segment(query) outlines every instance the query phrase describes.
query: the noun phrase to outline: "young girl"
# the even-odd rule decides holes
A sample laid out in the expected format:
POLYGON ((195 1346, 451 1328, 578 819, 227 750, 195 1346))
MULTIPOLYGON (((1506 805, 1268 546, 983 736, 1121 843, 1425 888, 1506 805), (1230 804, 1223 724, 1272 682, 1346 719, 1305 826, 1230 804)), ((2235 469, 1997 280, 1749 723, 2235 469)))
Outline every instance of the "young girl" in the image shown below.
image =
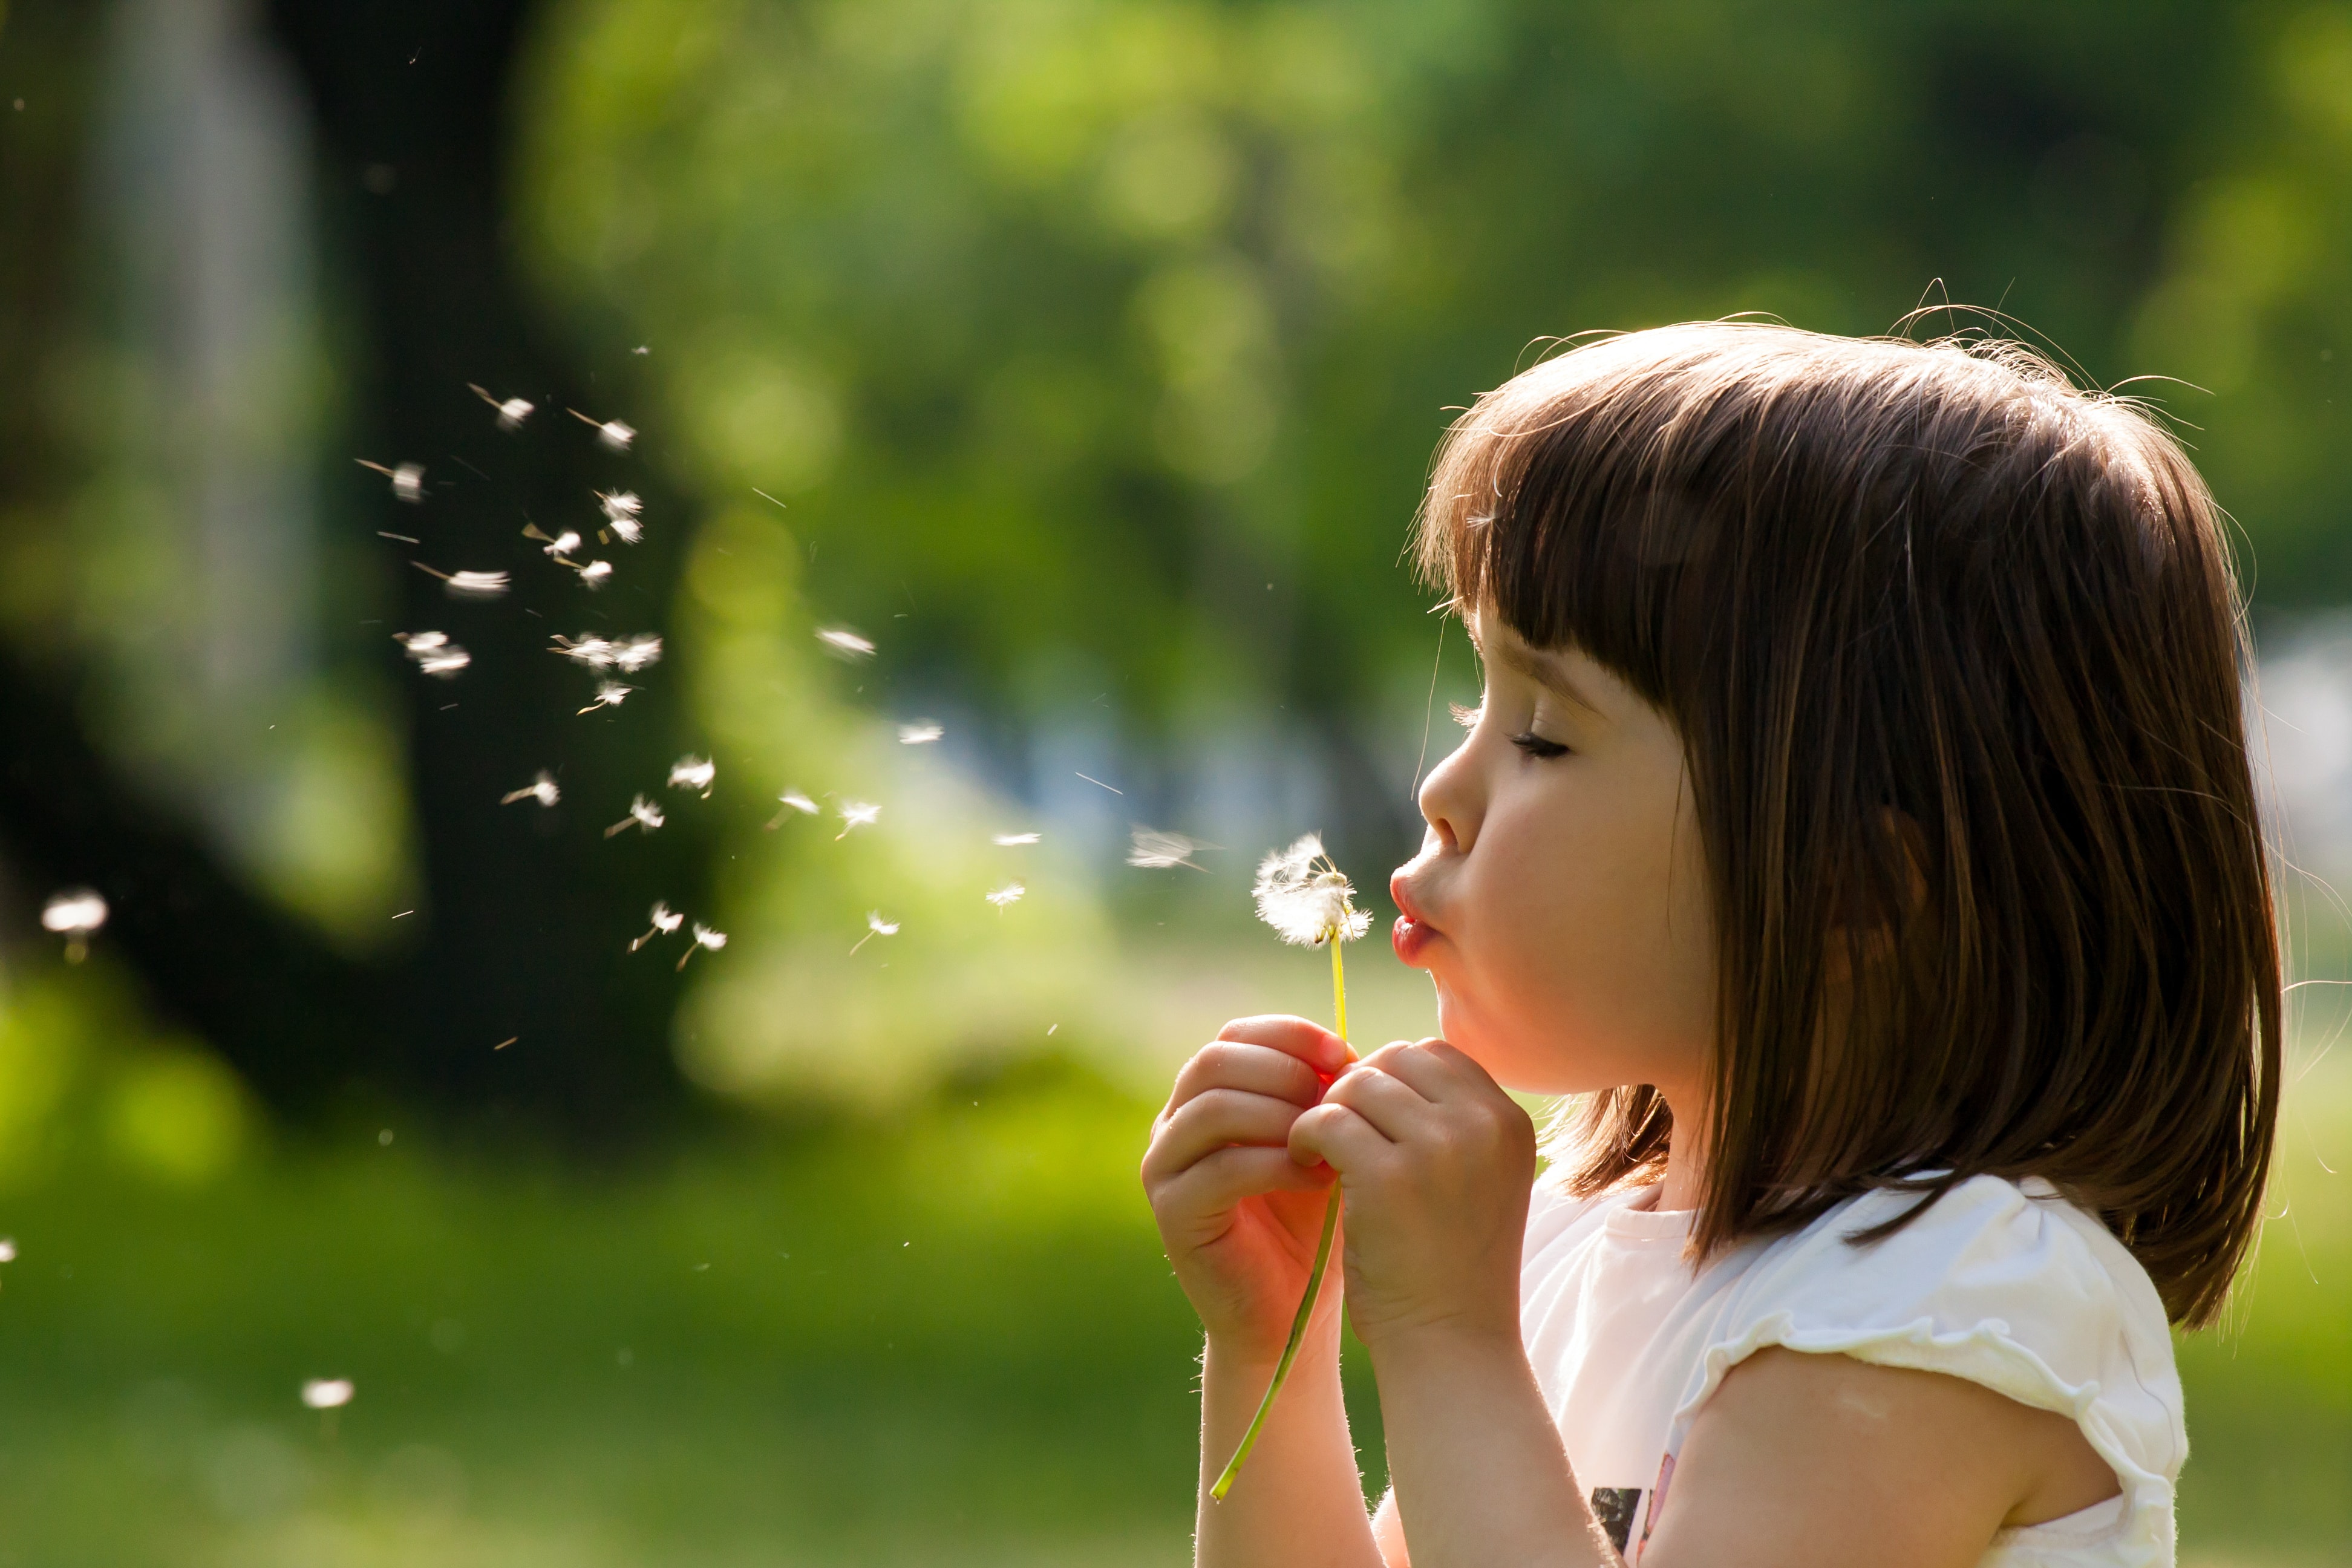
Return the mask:
POLYGON ((2240 713, 2238 605, 2216 508, 2179 448, 2143 417, 2010 343, 1838 340, 1762 324, 1704 324, 1640 332, 1577 347, 1479 400, 1444 444, 1419 526, 1420 559, 1465 616, 1485 665, 1485 696, 1465 741, 1422 789, 1425 846, 1393 879, 1398 955, 1433 976, 1444 1037, 1354 1054, 1303 1018, 1239 1019, 1181 1069, 1142 1167, 1168 1254, 1205 1328, 1200 1563, 1459 1568, 1642 1563, 1643 1568, 2168 1564, 2185 1431, 2167 1324, 2210 1321, 2255 1228, 2275 1112, 2281 994, 2270 895, 2240 713), (1296 1366, 1233 1490, 1208 1502, 1284 1346, 1333 1180, 1344 1190, 1344 1305, 1378 1375, 1392 1490, 1368 1520, 1339 1393, 1338 1290, 1322 1293, 1296 1366), (1506 1089, 1583 1097, 1545 1151, 1506 1089))

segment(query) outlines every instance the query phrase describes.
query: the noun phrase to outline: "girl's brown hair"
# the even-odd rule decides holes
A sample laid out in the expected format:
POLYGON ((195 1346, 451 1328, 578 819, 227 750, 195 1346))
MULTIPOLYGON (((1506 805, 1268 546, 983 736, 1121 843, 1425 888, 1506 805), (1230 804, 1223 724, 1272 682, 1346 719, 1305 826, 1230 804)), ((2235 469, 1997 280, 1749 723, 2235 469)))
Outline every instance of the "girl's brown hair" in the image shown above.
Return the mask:
MULTIPOLYGON (((2049 362, 2009 342, 1838 339, 1753 322, 1669 327, 1584 343, 1479 399, 1445 437, 1417 530, 1421 565, 1462 606, 1496 614, 1535 647, 1575 646, 1612 668, 1679 726, 1718 911, 1720 1015, 1706 1139, 1710 1165, 1693 1246, 1700 1253, 1798 1226, 1872 1188, 1920 1193, 1906 1220, 1962 1179, 2039 1175, 2107 1224, 2149 1272, 2175 1321, 2208 1322, 2255 1232, 2276 1113, 2282 1000, 2277 935, 2241 709, 2242 610, 2216 504, 2178 446, 2126 402, 2074 388, 2049 362)), ((1583 1101, 1555 1167, 1580 1194, 1655 1174, 1672 1121, 1654 1089, 1632 1085, 1583 1101)))

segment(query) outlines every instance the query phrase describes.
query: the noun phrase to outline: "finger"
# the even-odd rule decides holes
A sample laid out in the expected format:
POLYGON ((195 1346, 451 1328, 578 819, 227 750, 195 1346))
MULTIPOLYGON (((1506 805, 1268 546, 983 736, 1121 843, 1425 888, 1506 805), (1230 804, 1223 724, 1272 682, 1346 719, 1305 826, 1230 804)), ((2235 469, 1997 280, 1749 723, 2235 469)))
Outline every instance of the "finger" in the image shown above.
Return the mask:
POLYGON ((1288 1146, 1289 1157, 1304 1165, 1320 1161, 1343 1173, 1365 1168, 1394 1149, 1396 1145, 1360 1113, 1346 1105, 1328 1103, 1301 1114, 1291 1125, 1288 1146))
POLYGON ((1437 1119, 1436 1107, 1412 1086, 1368 1060, 1342 1074, 1324 1095, 1322 1103, 1344 1105, 1359 1113, 1390 1142, 1398 1143, 1432 1130, 1437 1119))
POLYGON ((1365 1062, 1408 1084, 1432 1103, 1445 1103, 1469 1098, 1501 1095, 1504 1091, 1475 1060, 1441 1038, 1433 1037, 1417 1042, 1394 1041, 1366 1058, 1365 1062))
POLYGON ((1180 1070, 1163 1115, 1171 1114, 1202 1092, 1213 1088, 1234 1089, 1288 1100, 1303 1108, 1318 1102, 1325 1081, 1306 1061, 1277 1049, 1249 1044, 1216 1042, 1202 1047, 1180 1070))
POLYGON ((1202 1159, 1156 1194, 1154 1201, 1175 1212, 1213 1214, 1227 1210, 1245 1198, 1276 1191, 1309 1191, 1326 1189, 1335 1178, 1335 1171, 1326 1166, 1308 1167, 1297 1163, 1284 1148, 1230 1147, 1202 1159))
POLYGON ((1213 1089, 1194 1098, 1163 1122, 1146 1152, 1141 1172, 1147 1183, 1171 1178, 1216 1150, 1237 1144, 1281 1148, 1287 1142, 1290 1125, 1299 1113, 1299 1108, 1289 1101, 1234 1089, 1213 1089))
POLYGON ((1327 1076, 1338 1072, 1357 1058, 1345 1040, 1327 1028, 1299 1016, 1276 1015, 1232 1019, 1219 1033, 1219 1040, 1244 1042, 1286 1051, 1327 1076))

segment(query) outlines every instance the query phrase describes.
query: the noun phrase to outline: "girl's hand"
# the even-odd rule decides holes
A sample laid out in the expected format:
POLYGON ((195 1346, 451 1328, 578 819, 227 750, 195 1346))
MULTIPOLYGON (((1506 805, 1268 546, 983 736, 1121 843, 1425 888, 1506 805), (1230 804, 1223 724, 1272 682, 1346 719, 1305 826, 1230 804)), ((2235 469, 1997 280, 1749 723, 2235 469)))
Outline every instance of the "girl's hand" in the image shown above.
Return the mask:
POLYGON ((1297 1117, 1290 1128, 1290 1152, 1304 1166, 1321 1160, 1339 1171, 1346 1202, 1346 1296, 1349 1322, 1370 1349, 1419 1329, 1442 1328, 1517 1342, 1520 1260, 1537 1152, 1533 1122, 1478 1064, 1441 1038, 1384 1046, 1337 1079, 1317 1107, 1297 1117))
MULTIPOLYGON (((1283 1348, 1313 1260, 1334 1172, 1295 1160, 1289 1147, 1296 1120, 1322 1098, 1326 1085, 1355 1058, 1339 1036, 1300 1017, 1267 1016, 1233 1020, 1180 1070, 1170 1100, 1157 1119, 1140 1172, 1171 1266, 1214 1345, 1240 1360, 1273 1362, 1283 1348)), ((1318 1302, 1318 1319, 1328 1320, 1334 1310, 1318 1302)))

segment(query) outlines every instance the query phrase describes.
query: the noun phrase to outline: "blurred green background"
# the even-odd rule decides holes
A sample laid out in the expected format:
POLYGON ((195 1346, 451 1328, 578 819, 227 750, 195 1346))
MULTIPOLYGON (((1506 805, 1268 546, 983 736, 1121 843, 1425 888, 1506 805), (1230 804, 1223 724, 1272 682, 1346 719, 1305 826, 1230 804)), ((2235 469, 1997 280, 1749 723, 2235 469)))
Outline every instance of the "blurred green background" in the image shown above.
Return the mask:
MULTIPOLYGON (((2352 1563, 2352 1074, 2340 1057, 2352 818, 2352 478, 2336 395, 2352 300, 2352 6, 2254 4, 1213 3, 1209 0, 0 0, 0 1563, 1169 1563, 1189 1559, 1196 1341, 1133 1178, 1167 1073, 1229 1015, 1327 1005, 1319 966, 1251 926, 1246 873, 1261 851, 1315 827, 1372 894, 1418 837, 1410 790, 1476 675, 1398 559, 1431 449, 1454 410, 1571 333, 1754 310, 1827 331, 2026 331, 2174 421, 2240 527, 2262 660, 2248 710, 2263 723, 2300 1005, 2272 1223, 2227 1326, 2182 1343, 2194 1451, 2180 1496, 2186 1563, 2352 1563), (584 632, 666 638, 619 708, 545 647, 584 632), (49 894, 89 884, 114 908, 80 963, 37 921, 49 894), (656 899, 729 935, 678 970, 683 937, 629 952, 656 899), (457 603, 412 563, 512 574, 505 599, 457 603), (431 680, 391 637, 445 629, 475 663, 431 680), (1137 826, 1191 836, 1194 867, 1127 865, 1137 826), (602 535, 595 490, 644 496, 645 542, 602 535), (596 592, 522 534, 527 522, 614 566, 596 592), (606 834, 642 793, 668 813, 659 834, 606 834), (664 786, 681 754, 716 760, 710 795, 664 786), (305 1409, 306 1379, 352 1378, 348 1408, 305 1409), (414 504, 354 458, 425 470, 414 504), (536 405, 511 433, 467 384, 536 405), (499 803, 548 768, 562 804, 499 803), (870 658, 831 658, 816 631, 870 638, 870 658)), ((1351 967, 1361 1037, 1424 1033, 1427 992, 1372 943, 1351 967)), ((1368 1487, 1380 1483, 1378 1412, 1350 1369, 1368 1487)))

